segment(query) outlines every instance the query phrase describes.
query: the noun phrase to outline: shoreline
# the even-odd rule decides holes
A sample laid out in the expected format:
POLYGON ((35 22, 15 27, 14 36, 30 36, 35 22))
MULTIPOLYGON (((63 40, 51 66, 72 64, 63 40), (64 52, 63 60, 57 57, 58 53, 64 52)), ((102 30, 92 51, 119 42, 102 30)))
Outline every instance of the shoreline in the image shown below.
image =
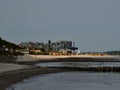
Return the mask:
MULTIPOLYGON (((60 72, 77 71, 95 71, 99 70, 101 72, 102 70, 100 69, 103 69, 105 71, 111 72, 111 68, 100 68, 94 69, 96 68, 92 69, 94 68, 89 69, 81 68, 67 67, 69 68, 64 67, 60 68, 62 67, 57 67, 49 68, 33 66, 33 64, 45 62, 58 62, 63 61, 61 62, 66 61, 75 61, 75 59, 77 59, 76 61, 87 61, 85 62, 92 61, 111 61, 116 62, 114 61, 120 62, 120 58, 119 57, 109 56, 101 57, 103 56, 99 57, 87 57, 73 56, 75 57, 71 56, 48 56, 44 55, 40 56, 39 55, 37 56, 33 56, 29 55, 31 56, 26 56, 18 57, 18 61, 17 59, 16 62, 12 62, 19 65, 28 65, 29 67, 22 68, 14 70, 15 69, 11 70, 10 70, 0 73, 0 89, 2 90, 6 90, 6 88, 13 84, 14 84, 23 80, 24 79, 34 76, 43 74, 56 73, 60 72)), ((117 69, 119 72, 120 70, 120 68, 114 68, 117 69)))
POLYGON ((52 62, 120 62, 120 56, 96 56, 82 55, 78 55, 64 56, 59 56, 45 55, 27 55, 29 56, 18 57, 18 61, 17 59, 15 63, 17 64, 26 65, 32 65, 37 63, 52 62))
POLYGON ((44 74, 58 73, 65 72, 100 72, 104 73, 108 72, 119 73, 120 71, 120 67, 118 68, 114 67, 116 68, 109 68, 111 67, 106 68, 106 67, 90 68, 85 68, 69 67, 53 67, 51 68, 47 67, 49 68, 41 67, 30 67, 32 68, 24 69, 16 70, 5 72, 0 74, 0 90, 5 90, 13 84, 16 84, 17 82, 21 82, 22 80, 30 78, 30 77, 44 74), (117 70, 119 71, 113 71, 110 69, 117 70))
POLYGON ((0 90, 6 90, 6 88, 7 88, 11 85, 21 81, 25 79, 30 78, 30 77, 39 75, 44 74, 56 73, 60 72, 64 72, 68 71, 63 69, 45 68, 36 67, 32 67, 28 69, 25 69, 17 70, 5 72, 0 74, 0 90))
POLYGON ((20 82, 24 80, 25 79, 29 79, 30 77, 44 74, 58 73, 65 72, 98 72, 98 73, 100 72, 105 73, 107 72, 120 73, 120 67, 118 68, 119 67, 115 68, 117 67, 113 68, 107 67, 108 68, 104 67, 102 67, 92 68, 94 67, 90 68, 85 68, 69 67, 53 67, 51 68, 47 67, 49 68, 41 67, 30 67, 32 68, 17 70, 5 72, 0 74, 0 90, 5 90, 13 84, 17 84, 15 83, 20 82), (116 71, 111 71, 114 70, 116 71))

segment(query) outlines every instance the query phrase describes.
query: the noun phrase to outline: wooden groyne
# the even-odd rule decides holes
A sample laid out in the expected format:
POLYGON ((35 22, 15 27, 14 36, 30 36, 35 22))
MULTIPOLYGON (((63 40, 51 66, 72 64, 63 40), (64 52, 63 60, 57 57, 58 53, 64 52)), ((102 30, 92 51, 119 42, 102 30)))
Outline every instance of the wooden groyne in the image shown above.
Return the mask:
POLYGON ((97 72, 120 72, 120 67, 46 67, 49 68, 55 68, 64 70, 73 71, 84 71, 97 72))
POLYGON ((120 62, 120 59, 118 58, 94 58, 90 57, 92 58, 88 57, 82 57, 78 58, 72 57, 70 58, 59 58, 59 60, 64 61, 68 61, 81 62, 120 62))

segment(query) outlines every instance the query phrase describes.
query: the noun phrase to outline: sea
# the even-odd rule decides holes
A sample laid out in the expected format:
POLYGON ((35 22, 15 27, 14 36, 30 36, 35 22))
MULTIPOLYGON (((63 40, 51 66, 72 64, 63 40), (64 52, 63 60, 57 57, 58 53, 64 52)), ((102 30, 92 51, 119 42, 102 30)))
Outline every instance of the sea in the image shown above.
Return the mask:
MULTIPOLYGON (((74 71, 70 72, 66 72, 58 73, 46 74, 30 77, 32 78, 25 79, 21 82, 14 84, 7 88, 6 90, 120 90, 120 73, 106 72, 85 72, 77 71, 74 71)), ((118 62, 58 62, 54 63, 40 63, 35 65, 44 67, 60 66, 73 66, 80 67, 82 66, 87 67, 91 66, 95 67, 100 66, 116 66, 116 67, 120 65, 120 63, 118 62)))

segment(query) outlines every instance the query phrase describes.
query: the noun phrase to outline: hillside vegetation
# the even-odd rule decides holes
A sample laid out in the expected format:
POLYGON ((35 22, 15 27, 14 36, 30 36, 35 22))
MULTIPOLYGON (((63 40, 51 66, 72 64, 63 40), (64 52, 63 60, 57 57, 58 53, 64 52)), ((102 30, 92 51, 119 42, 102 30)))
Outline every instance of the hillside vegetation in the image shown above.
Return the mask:
POLYGON ((0 40, 0 48, 8 48, 15 49, 19 48, 19 46, 15 44, 2 39, 1 37, 0 40))

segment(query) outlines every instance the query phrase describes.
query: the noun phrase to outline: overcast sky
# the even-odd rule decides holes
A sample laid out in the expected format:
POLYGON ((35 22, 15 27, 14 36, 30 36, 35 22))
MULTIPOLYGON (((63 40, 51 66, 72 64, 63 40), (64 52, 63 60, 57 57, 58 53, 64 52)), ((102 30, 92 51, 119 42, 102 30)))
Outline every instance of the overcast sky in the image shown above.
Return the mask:
POLYGON ((120 50, 120 0, 0 0, 0 37, 7 40, 18 44, 18 43, 26 41, 32 41, 36 42, 37 41, 42 42, 46 42, 49 40, 53 41, 66 40, 71 40, 76 42, 76 46, 78 46, 81 51, 99 51, 116 50, 120 50))

